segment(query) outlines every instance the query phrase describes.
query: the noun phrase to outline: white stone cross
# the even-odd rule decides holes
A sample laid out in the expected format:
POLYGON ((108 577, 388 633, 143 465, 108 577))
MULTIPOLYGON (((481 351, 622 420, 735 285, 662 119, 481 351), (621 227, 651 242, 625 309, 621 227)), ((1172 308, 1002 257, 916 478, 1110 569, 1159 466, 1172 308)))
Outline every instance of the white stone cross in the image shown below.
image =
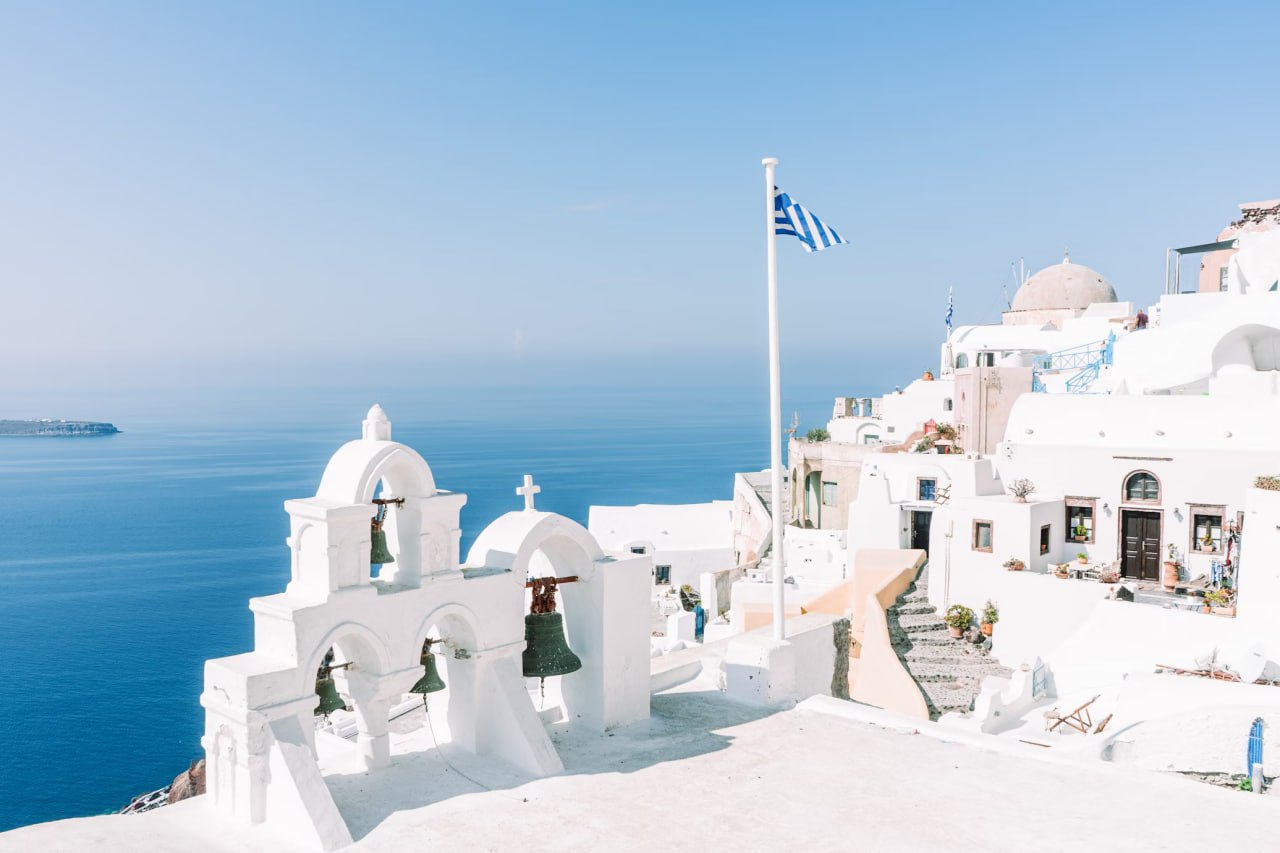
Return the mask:
POLYGON ((525 503, 525 510, 534 510, 534 495, 541 492, 541 487, 534 484, 532 475, 526 474, 523 479, 524 485, 516 489, 515 493, 524 497, 525 503))

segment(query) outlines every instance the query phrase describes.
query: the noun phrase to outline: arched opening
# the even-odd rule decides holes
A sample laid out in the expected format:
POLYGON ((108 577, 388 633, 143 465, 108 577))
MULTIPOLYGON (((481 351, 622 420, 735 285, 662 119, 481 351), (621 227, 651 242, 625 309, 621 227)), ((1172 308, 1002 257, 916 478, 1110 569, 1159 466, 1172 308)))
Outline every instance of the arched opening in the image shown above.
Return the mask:
POLYGON ((1158 503, 1160 499, 1160 486, 1159 481, 1152 473, 1144 471, 1131 473, 1126 479, 1124 486, 1124 501, 1131 502, 1158 503))
POLYGON ((445 605, 429 615, 416 633, 412 653, 418 658, 411 662, 413 678, 406 681, 401 701, 390 709, 391 720, 420 711, 425 711, 423 723, 435 748, 444 743, 456 742, 472 752, 475 748, 476 702, 476 675, 472 654, 478 647, 473 614, 458 605, 445 605))
MULTIPOLYGON (((526 627, 527 646, 524 658, 524 665, 546 660, 562 644, 583 663, 588 652, 587 631, 581 623, 584 613, 575 613, 572 601, 575 590, 572 582, 558 586, 554 598, 554 607, 562 624, 562 635, 550 633, 531 634, 533 627, 526 627)), ((527 573, 529 578, 567 578, 585 575, 590 569, 592 561, 580 544, 565 536, 553 535, 539 543, 529 557, 527 573)), ((542 677, 532 674, 526 669, 526 686, 535 707, 542 711, 548 708, 563 707, 567 716, 565 680, 563 675, 542 677)), ((532 613, 536 589, 528 589, 525 596, 526 614, 532 613)))

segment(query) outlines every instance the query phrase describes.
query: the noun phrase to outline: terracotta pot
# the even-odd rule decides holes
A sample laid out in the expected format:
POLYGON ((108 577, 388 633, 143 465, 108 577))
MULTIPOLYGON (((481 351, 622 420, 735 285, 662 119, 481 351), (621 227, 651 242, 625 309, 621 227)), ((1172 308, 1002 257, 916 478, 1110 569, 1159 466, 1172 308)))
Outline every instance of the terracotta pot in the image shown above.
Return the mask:
POLYGON ((962 629, 950 626, 948 626, 948 631, 951 638, 956 639, 960 639, 963 635, 962 629))
POLYGON ((1162 584, 1163 588, 1167 591, 1172 591, 1176 588, 1179 578, 1179 563, 1172 561, 1165 561, 1163 565, 1162 584))
POLYGON ((1021 562, 1016 562, 1007 568, 1011 571, 1023 571, 1025 568, 1025 564, 1021 562))
POLYGON ((1085 558, 1077 558, 1077 562, 1082 565, 1086 565, 1088 563, 1088 559, 1087 557, 1085 558))
POLYGON ((982 634, 988 637, 992 636, 993 628, 993 623, 981 623, 980 628, 982 634))
POLYGON ((1213 608, 1210 605, 1206 604, 1203 607, 1203 612, 1207 614, 1212 612, 1213 608))

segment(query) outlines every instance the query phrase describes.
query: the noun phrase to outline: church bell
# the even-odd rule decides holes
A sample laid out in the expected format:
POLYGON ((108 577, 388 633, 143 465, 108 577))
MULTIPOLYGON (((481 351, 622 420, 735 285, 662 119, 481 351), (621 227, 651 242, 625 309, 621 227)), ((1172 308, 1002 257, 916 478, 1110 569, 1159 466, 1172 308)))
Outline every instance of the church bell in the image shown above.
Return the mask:
POLYGON ((371 520, 371 550, 370 561, 371 565, 381 565, 390 564, 395 562, 394 556, 389 552, 387 545, 387 536, 383 528, 386 516, 386 504, 397 500, 389 500, 375 499, 374 503, 378 506, 377 514, 371 520))
POLYGON ((394 556, 389 551, 387 545, 387 535, 381 528, 376 528, 371 531, 371 551, 370 562, 374 565, 390 564, 395 562, 394 556))
POLYGON ((328 668, 322 668, 316 682, 316 693, 320 700, 314 712, 316 716, 327 716, 336 710, 345 710, 346 704, 337 690, 335 682, 328 668))
POLYGON ((419 694, 424 696, 428 694, 444 690, 446 686, 438 674, 435 657, 429 650, 429 640, 428 646, 424 649, 420 661, 424 667, 424 674, 413 686, 409 692, 413 694, 419 694))
POLYGON ((523 676, 543 678, 575 672, 582 667, 581 660, 568 646, 564 631, 562 613, 553 611, 525 614, 525 635, 526 647, 522 654, 523 676))

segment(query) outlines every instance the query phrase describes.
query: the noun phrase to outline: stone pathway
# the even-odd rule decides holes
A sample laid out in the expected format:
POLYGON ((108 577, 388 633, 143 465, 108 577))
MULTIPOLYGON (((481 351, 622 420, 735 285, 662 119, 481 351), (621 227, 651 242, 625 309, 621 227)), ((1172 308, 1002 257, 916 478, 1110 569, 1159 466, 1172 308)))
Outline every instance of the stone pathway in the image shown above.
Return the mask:
POLYGON ((964 640, 952 639, 935 607, 929 603, 927 594, 928 568, 926 564, 916 581, 886 612, 891 642, 899 657, 924 694, 933 720, 948 712, 969 713, 985 677, 992 675, 1008 677, 1012 672, 989 655, 989 640, 978 646, 964 640))

